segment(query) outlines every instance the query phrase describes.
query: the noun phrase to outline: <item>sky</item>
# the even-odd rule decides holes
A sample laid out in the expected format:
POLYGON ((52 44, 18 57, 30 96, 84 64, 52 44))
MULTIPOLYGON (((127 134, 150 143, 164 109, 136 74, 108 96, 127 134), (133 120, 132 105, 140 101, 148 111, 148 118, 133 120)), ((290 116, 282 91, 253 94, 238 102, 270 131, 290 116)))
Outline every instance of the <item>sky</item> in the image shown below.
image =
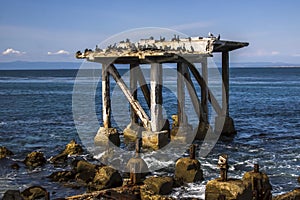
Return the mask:
POLYGON ((157 27, 173 29, 189 36, 206 36, 210 32, 216 35, 220 34, 222 39, 249 42, 250 46, 232 52, 230 58, 231 62, 273 62, 300 63, 300 1, 258 0, 247 1, 237 0, 220 1, 216 0, 212 1, 182 1, 176 0, 168 1, 156 0, 148 1, 144 0, 112 1, 103 0, 77 1, 63 1, 53 0, 49 1, 27 0, 1 0, 0 15, 0 62, 21 61, 47 61, 54 62, 67 61, 76 62, 75 52, 89 48, 94 49, 95 45, 118 33, 132 29, 147 27, 157 27))

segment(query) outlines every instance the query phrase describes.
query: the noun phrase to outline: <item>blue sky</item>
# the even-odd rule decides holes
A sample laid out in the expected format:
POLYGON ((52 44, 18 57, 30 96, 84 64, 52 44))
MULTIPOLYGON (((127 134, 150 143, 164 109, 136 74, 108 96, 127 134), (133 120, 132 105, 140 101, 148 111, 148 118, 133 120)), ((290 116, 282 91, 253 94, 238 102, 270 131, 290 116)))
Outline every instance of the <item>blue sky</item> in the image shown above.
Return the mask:
POLYGON ((147 27, 154 27, 171 28, 191 36, 207 36, 208 32, 221 35, 221 39, 226 39, 240 41, 246 41, 250 43, 249 47, 233 52, 231 56, 231 61, 236 62, 259 62, 257 61, 300 63, 300 1, 279 1, 274 0, 264 1, 203 1, 199 0, 195 1, 163 1, 159 0, 149 1, 142 0, 120 1, 99 1, 62 1, 54 0, 50 1, 26 0, 2 0, 0 10, 0 62, 14 61, 18 60, 31 61, 77 61, 74 57, 74 52, 88 48, 93 48, 99 43, 114 34, 134 28, 147 27))

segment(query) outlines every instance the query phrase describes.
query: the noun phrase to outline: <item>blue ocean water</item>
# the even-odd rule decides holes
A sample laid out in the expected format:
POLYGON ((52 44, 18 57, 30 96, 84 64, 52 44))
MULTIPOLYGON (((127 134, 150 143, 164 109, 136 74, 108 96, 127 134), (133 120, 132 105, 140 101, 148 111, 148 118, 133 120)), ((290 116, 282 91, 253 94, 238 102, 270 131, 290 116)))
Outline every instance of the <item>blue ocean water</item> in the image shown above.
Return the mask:
MULTIPOLYGON (((219 153, 229 153, 230 162, 229 176, 238 178, 242 177, 244 172, 252 169, 254 163, 259 162, 262 171, 268 174, 273 187, 273 193, 276 194, 288 191, 298 186, 297 179, 300 169, 300 78, 300 68, 269 68, 231 68, 230 73, 230 113, 234 120, 238 134, 234 139, 219 141, 214 148, 206 158, 199 158, 204 172, 205 181, 201 183, 190 184, 188 187, 176 189, 172 195, 179 197, 203 197, 205 189, 205 184, 208 180, 218 177, 219 172, 216 166, 219 153)), ((54 155, 58 154, 71 139, 75 139, 80 142, 74 122, 72 110, 72 98, 74 82, 77 70, 1 70, 0 75, 0 100, 1 104, 0 119, 0 146, 6 146, 16 154, 10 159, 0 160, 0 197, 7 189, 23 189, 32 185, 40 185, 49 190, 52 197, 61 197, 83 193, 85 188, 75 190, 58 183, 51 183, 46 177, 55 171, 62 170, 50 164, 32 171, 22 165, 19 171, 11 170, 9 166, 14 162, 20 163, 30 151, 43 151, 47 159, 54 155)), ((165 108, 167 116, 176 113, 176 100, 172 100, 172 94, 164 91, 166 98, 165 108)), ((123 123, 120 127, 128 125, 129 106, 121 102, 116 110, 125 110, 126 114, 118 116, 123 123)), ((101 108, 100 85, 96 97, 96 102, 100 102, 95 107, 99 122, 101 124, 101 108)), ((171 166, 157 173, 171 173, 174 166, 171 166)), ((169 85, 175 84, 176 78, 168 81, 169 85)))

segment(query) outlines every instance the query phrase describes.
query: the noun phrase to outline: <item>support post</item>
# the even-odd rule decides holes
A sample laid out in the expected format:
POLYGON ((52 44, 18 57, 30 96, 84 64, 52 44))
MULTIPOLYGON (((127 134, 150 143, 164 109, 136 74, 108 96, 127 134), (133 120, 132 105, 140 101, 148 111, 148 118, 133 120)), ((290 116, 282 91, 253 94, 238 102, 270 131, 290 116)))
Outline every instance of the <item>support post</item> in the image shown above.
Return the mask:
POLYGON ((182 125, 184 126, 186 122, 185 117, 185 96, 184 79, 184 67, 185 67, 183 63, 179 62, 178 64, 177 62, 177 101, 178 105, 177 106, 178 124, 179 126, 182 125))
POLYGON ((150 84, 151 92, 150 91, 151 99, 151 106, 150 110, 151 116, 151 130, 154 132, 161 131, 162 127, 162 123, 161 125, 162 119, 162 64, 158 63, 151 63, 151 86, 150 84))
POLYGON ((128 101, 132 107, 134 111, 140 119, 143 125, 147 130, 150 129, 149 124, 149 119, 146 113, 141 106, 137 100, 135 100, 127 86, 124 82, 120 75, 118 71, 112 63, 110 66, 109 64, 108 70, 109 72, 115 80, 118 85, 124 94, 128 101))
MULTIPOLYGON (((201 87, 204 87, 205 83, 205 82, 199 72, 193 64, 187 62, 186 64, 187 64, 192 74, 195 78, 198 83, 201 87)), ((220 105, 219 104, 217 100, 214 96, 212 92, 211 92, 208 87, 208 99, 211 103, 216 112, 216 113, 221 114, 222 110, 220 105)))
POLYGON ((189 94, 190 95, 193 106, 198 118, 200 119, 203 115, 202 109, 201 109, 200 105, 201 105, 199 100, 193 81, 192 83, 190 72, 188 71, 185 75, 185 83, 187 87, 189 94))
MULTIPOLYGON (((138 67, 138 64, 136 63, 132 64, 130 64, 130 90, 132 95, 135 100, 137 100, 137 77, 135 71, 136 67, 138 67)), ((131 105, 131 124, 137 124, 138 122, 138 117, 136 113, 135 113, 133 108, 131 105)))
POLYGON ((105 64, 102 64, 102 110, 103 124, 104 128, 111 128, 111 107, 110 90, 110 82, 108 68, 109 66, 105 64))
POLYGON ((222 95, 222 115, 227 116, 229 116, 229 52, 227 51, 223 51, 222 54, 222 80, 223 84, 222 95))
POLYGON ((201 63, 202 69, 202 73, 203 81, 206 83, 202 85, 204 86, 202 87, 201 88, 201 107, 204 115, 203 116, 200 120, 201 122, 208 123, 208 71, 207 62, 207 58, 205 57, 201 63))
POLYGON ((150 109, 150 91, 149 89, 146 81, 142 71, 141 70, 140 66, 137 66, 135 69, 137 79, 140 86, 143 94, 145 98, 147 104, 150 109))

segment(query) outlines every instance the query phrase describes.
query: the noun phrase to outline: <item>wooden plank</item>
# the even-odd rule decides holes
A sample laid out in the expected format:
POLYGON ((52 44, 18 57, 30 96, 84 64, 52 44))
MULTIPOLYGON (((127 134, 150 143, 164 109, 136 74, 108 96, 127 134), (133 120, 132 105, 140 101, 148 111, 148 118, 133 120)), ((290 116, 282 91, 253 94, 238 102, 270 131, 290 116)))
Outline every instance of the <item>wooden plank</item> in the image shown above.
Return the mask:
POLYGON ((108 68, 109 73, 110 73, 122 91, 132 107, 134 111, 140 119, 145 129, 146 128, 148 131, 150 128, 150 122, 149 118, 146 113, 141 106, 137 100, 136 101, 128 88, 121 77, 119 73, 113 64, 111 64, 108 68))
POLYGON ((222 114, 225 115, 229 115, 229 53, 228 51, 224 51, 223 53, 222 51, 222 80, 223 84, 222 91, 222 114))
POLYGON ((111 108, 110 89, 110 82, 108 70, 108 66, 104 64, 102 66, 102 109, 103 127, 106 128, 110 128, 111 126, 111 108))
POLYGON ((150 96, 151 104, 150 108, 151 118, 151 129, 153 132, 160 131, 162 127, 162 123, 161 125, 162 119, 162 64, 158 63, 151 63, 151 70, 150 74, 151 78, 150 87, 150 92, 151 98, 150 96))
MULTIPOLYGON (((135 71, 135 70, 138 65, 138 63, 133 63, 131 64, 130 65, 130 90, 132 95, 135 100, 137 100, 137 77, 135 71)), ((138 122, 138 118, 137 114, 134 111, 133 107, 131 105, 131 123, 133 123, 137 124, 138 122)))

